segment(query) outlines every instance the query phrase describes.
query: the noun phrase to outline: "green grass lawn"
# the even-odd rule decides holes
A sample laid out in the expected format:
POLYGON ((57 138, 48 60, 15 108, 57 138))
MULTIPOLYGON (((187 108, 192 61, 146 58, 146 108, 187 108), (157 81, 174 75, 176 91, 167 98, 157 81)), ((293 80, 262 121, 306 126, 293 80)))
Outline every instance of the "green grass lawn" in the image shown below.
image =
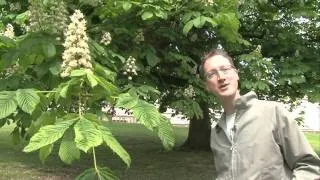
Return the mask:
POLYGON ((305 134, 309 142, 319 156, 320 156, 320 133, 312 133, 309 132, 305 133, 305 134))
MULTIPOLYGON (((130 154, 132 159, 132 163, 130 168, 126 168, 123 162, 114 154, 105 148, 99 148, 97 153, 99 166, 107 166, 113 169, 122 180, 161 180, 165 179, 184 180, 211 180, 214 172, 213 167, 213 158, 211 152, 176 151, 166 152, 161 151, 161 144, 157 137, 140 125, 134 124, 110 123, 109 126, 117 138, 130 154)), ((73 179, 86 168, 91 168, 93 163, 90 155, 82 154, 81 160, 77 161, 72 165, 66 165, 61 162, 57 156, 57 151, 55 147, 54 154, 49 157, 45 164, 42 164, 38 157, 38 152, 27 154, 22 152, 23 144, 17 146, 13 145, 10 139, 10 134, 12 127, 7 127, 0 128, 0 180, 21 180, 32 180, 36 179, 40 180, 69 180, 73 179)), ((181 145, 186 137, 188 128, 182 127, 175 127, 175 132, 177 140, 177 146, 181 145)), ((307 137, 319 155, 320 153, 320 143, 319 145, 320 134, 310 133, 306 133, 307 137)))

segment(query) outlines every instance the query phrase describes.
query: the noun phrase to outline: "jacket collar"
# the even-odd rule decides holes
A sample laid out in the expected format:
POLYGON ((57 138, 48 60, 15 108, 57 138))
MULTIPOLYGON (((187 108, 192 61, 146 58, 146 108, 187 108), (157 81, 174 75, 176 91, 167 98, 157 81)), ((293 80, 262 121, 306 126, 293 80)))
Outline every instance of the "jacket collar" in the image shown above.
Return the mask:
MULTIPOLYGON (((255 92, 251 91, 246 94, 242 96, 238 99, 235 102, 235 107, 236 113, 237 113, 242 110, 247 108, 247 107, 251 106, 252 102, 257 99, 257 96, 255 92)), ((226 114, 224 111, 220 119, 219 120, 217 125, 224 129, 227 128, 224 126, 226 126, 225 122, 226 114)))

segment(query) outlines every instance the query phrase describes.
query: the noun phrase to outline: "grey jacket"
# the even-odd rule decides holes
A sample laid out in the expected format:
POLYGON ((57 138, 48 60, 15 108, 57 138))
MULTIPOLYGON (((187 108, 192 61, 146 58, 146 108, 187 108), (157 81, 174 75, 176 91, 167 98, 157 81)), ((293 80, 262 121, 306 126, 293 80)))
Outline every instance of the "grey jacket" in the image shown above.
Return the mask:
POLYGON ((224 179, 229 180, 285 180, 289 179, 300 180, 312 180, 320 178, 320 160, 307 141, 304 135, 299 129, 294 119, 289 116, 288 111, 283 108, 280 104, 275 102, 258 100, 255 92, 251 92, 238 99, 235 103, 236 112, 235 125, 233 129, 233 139, 226 135, 226 130, 225 115, 222 116, 216 126, 212 127, 211 134, 211 148, 214 154, 217 179, 220 180, 224 179))

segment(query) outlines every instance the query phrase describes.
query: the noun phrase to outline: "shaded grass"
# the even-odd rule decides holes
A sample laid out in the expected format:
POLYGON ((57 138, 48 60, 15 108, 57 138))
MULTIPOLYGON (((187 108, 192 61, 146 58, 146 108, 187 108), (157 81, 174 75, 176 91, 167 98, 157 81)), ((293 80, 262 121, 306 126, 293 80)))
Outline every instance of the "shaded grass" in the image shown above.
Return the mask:
MULTIPOLYGON (((214 172, 212 152, 186 151, 176 151, 166 152, 162 151, 162 146, 159 139, 152 133, 142 126, 138 124, 108 123, 107 125, 116 137, 129 153, 132 160, 131 167, 127 168, 123 162, 112 152, 107 148, 103 147, 97 149, 98 164, 101 166, 107 166, 115 171, 121 180, 161 180, 165 179, 184 180, 211 180, 214 172)), ((27 180, 69 180, 73 179, 85 169, 93 167, 92 158, 90 154, 81 153, 81 160, 75 162, 71 165, 67 165, 61 162, 57 154, 57 145, 54 149, 54 152, 49 157, 45 164, 42 164, 38 157, 38 152, 31 153, 27 154, 22 152, 23 147, 27 144, 13 145, 10 139, 10 133, 13 128, 7 126, 0 129, 0 180, 18 180, 22 179, 27 180)), ((176 145, 180 146, 186 138, 188 129, 184 127, 175 127, 176 145)), ((319 142, 320 134, 312 133, 305 133, 308 139, 319 155, 320 153, 320 146, 319 142)))

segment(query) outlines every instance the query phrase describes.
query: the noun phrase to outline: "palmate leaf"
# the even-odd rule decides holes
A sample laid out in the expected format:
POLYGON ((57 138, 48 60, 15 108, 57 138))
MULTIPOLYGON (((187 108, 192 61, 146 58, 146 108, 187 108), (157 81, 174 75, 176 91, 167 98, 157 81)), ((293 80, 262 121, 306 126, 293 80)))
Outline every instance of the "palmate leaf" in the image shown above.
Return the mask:
POLYGON ((98 146, 103 143, 102 135, 100 131, 96 128, 95 123, 89 120, 84 117, 81 117, 79 121, 75 124, 74 128, 75 134, 75 142, 77 147, 81 150, 85 152, 87 152, 90 148, 98 146))
POLYGON ((7 91, 4 91, 0 92, 0 119, 4 118, 8 116, 14 112, 16 111, 17 106, 17 102, 15 100, 15 92, 7 91))
POLYGON ((76 160, 80 159, 80 151, 77 147, 76 144, 72 138, 73 138, 70 131, 70 133, 66 132, 61 142, 59 150, 59 156, 61 160, 67 164, 71 164, 74 160, 76 160))
POLYGON ((62 137, 65 131, 73 124, 78 120, 80 119, 76 118, 74 119, 73 119, 65 121, 61 121, 53 125, 49 125, 41 127, 37 133, 31 138, 29 144, 25 147, 23 151, 26 152, 31 152, 36 150, 49 144, 51 144, 53 143, 62 137))
POLYGON ((166 150, 171 150, 174 146, 175 145, 174 132, 172 125, 168 119, 164 116, 162 115, 160 119, 161 121, 161 123, 157 129, 156 129, 158 136, 162 142, 163 145, 166 150))
POLYGON ((20 89, 16 91, 16 99, 19 107, 25 112, 32 114, 32 113, 36 108, 36 107, 40 102, 40 98, 38 94, 34 90, 30 89, 20 89))
POLYGON ((163 116, 159 113, 158 109, 153 105, 145 101, 141 100, 140 100, 136 97, 128 93, 125 93, 120 95, 117 102, 116 107, 119 107, 129 109, 133 111, 133 116, 142 124, 147 128, 152 131, 156 131, 163 144, 163 145, 166 150, 171 150, 174 145, 175 141, 174 139, 173 128, 169 121, 163 116))
POLYGON ((95 168, 91 168, 86 170, 77 177, 76 180, 119 180, 119 179, 112 170, 106 167, 101 168, 99 167, 98 166, 97 171, 95 168))
POLYGON ((131 160, 130 156, 128 153, 121 145, 112 134, 110 130, 107 127, 100 125, 99 124, 98 128, 101 132, 103 140, 111 150, 112 150, 125 162, 128 167, 130 166, 131 160))

